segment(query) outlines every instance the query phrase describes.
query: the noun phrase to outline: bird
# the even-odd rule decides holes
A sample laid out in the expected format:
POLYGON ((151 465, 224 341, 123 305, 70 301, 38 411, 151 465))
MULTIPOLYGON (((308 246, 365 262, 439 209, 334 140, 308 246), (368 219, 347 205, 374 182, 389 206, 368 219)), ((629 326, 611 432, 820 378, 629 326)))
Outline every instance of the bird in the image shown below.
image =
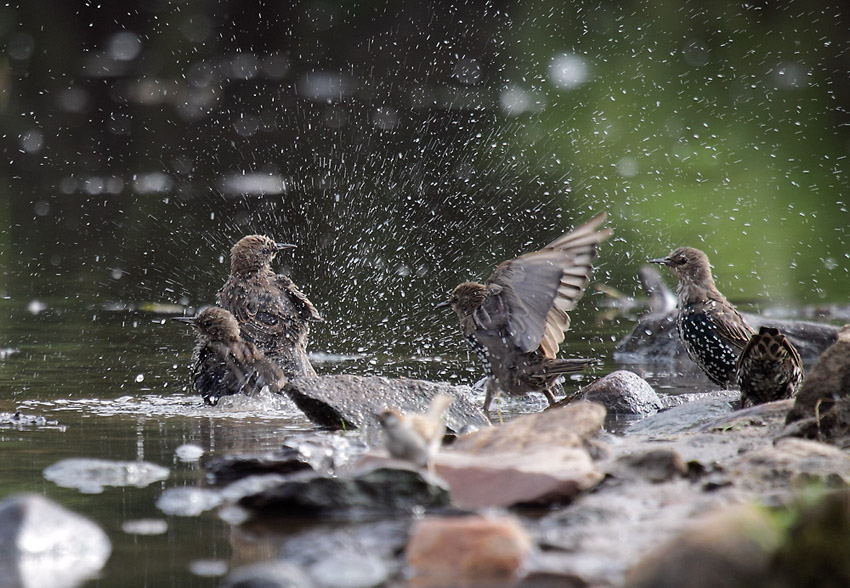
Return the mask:
POLYGON ((738 311, 716 288, 708 258, 704 252, 690 247, 680 247, 664 258, 652 259, 648 261, 668 266, 678 278, 677 297, 677 331, 688 355, 708 377, 712 382, 725 388, 737 386, 737 360, 755 332, 738 311))
POLYGON ((278 243, 264 235, 248 235, 239 240, 231 249, 231 265, 230 274, 224 286, 217 292, 216 299, 219 306, 231 312, 239 323, 242 339, 255 345, 270 359, 278 365, 289 379, 299 376, 317 376, 307 356, 307 349, 310 323, 323 322, 323 318, 310 301, 298 288, 289 277, 275 273, 269 266, 277 253, 296 246, 290 244, 278 243))
POLYGON ((802 361, 796 348, 778 329, 767 326, 761 326, 758 333, 753 335, 741 353, 737 363, 737 382, 741 391, 742 408, 767 402, 794 397, 803 380, 803 370, 802 361))
POLYGON ((194 351, 193 384, 208 405, 216 405, 221 397, 242 393, 249 395, 257 394, 266 386, 271 393, 281 393, 286 378, 280 368, 266 357, 255 345, 241 339, 239 326, 234 316, 227 310, 212 306, 202 310, 195 317, 173 317, 178 321, 191 325, 196 331, 197 343, 194 351))
POLYGON ((391 457, 409 462, 418 467, 431 469, 433 458, 438 451, 446 431, 443 415, 453 401, 452 397, 446 394, 438 394, 432 399, 426 414, 404 414, 395 409, 387 408, 376 416, 384 431, 384 444, 391 457))
POLYGON ((463 335, 479 357, 486 375, 484 412, 488 413, 492 398, 502 391, 514 396, 523 396, 532 391, 543 392, 551 406, 556 402, 552 390, 557 379, 565 374, 584 370, 594 360, 586 359, 557 359, 556 355, 570 323, 568 312, 574 308, 588 284, 599 243, 611 236, 611 229, 596 230, 608 217, 602 212, 580 227, 559 237, 541 249, 501 263, 490 276, 486 283, 465 282, 455 287, 448 299, 435 306, 453 309, 458 317, 463 335))

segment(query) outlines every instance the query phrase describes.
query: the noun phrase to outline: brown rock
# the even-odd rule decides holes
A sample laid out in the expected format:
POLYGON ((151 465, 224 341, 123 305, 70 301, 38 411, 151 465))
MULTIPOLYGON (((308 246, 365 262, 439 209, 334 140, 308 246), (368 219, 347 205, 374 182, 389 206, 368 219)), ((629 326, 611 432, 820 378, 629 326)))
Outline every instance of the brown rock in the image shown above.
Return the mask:
POLYGON ((616 459, 607 469, 608 473, 618 478, 625 479, 645 479, 654 483, 665 482, 680 477, 687 476, 688 468, 679 453, 672 449, 662 448, 622 456, 616 459))
POLYGON ((411 531, 406 550, 406 558, 411 571, 409 586, 418 588, 511 586, 518 584, 520 568, 531 549, 531 540, 517 520, 508 517, 496 518, 474 517, 427 518, 416 522, 411 531))
POLYGON ((681 535, 664 545, 629 571, 625 584, 626 588, 722 588, 761 586, 769 566, 772 551, 779 542, 779 531, 765 510, 754 506, 735 506, 708 516, 681 535))
POLYGON ((775 444, 747 452, 730 462, 727 467, 727 472, 737 487, 763 492, 774 490, 786 490, 789 486, 804 487, 815 481, 832 485, 841 485, 850 479, 850 456, 832 446, 817 442, 792 437, 779 440, 775 444))
POLYGON ((825 401, 829 404, 836 399, 850 396, 850 325, 846 325, 839 330, 837 341, 825 351, 807 374, 802 386, 797 394, 794 407, 788 414, 786 422, 790 423, 805 418, 813 418, 818 416, 820 404, 825 401))
POLYGON ((448 482, 453 503, 466 508, 509 506, 520 504, 544 504, 570 502, 580 493, 598 484, 605 476, 596 466, 585 449, 553 446, 546 450, 533 453, 512 453, 493 455, 478 455, 447 451, 437 456, 435 467, 437 474, 448 482))
POLYGON ((603 426, 606 410, 602 405, 590 402, 579 402, 539 413, 520 416, 504 425, 476 431, 458 438, 453 445, 456 450, 474 454, 531 453, 547 450, 554 447, 581 447, 585 440, 597 434, 603 426))

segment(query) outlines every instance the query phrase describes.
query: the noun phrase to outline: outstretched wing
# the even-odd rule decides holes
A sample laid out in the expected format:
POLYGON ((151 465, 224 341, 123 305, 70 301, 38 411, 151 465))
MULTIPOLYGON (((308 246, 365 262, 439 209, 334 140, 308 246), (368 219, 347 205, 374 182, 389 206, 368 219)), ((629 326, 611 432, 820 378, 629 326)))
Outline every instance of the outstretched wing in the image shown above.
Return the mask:
POLYGON ((280 288, 287 293, 290 300, 295 307, 302 318, 312 322, 323 322, 324 320, 304 293, 302 293, 288 277, 281 275, 276 275, 277 281, 280 288))
POLYGON ((592 263, 597 255, 597 245, 611 235, 610 229, 596 230, 606 219, 605 213, 601 213, 582 226, 560 237, 540 250, 500 264, 489 279, 489 288, 495 285, 501 288, 499 295, 507 309, 508 333, 515 344, 525 352, 530 352, 539 348, 546 357, 554 358, 570 324, 568 312, 573 309, 585 290, 592 272, 592 263))

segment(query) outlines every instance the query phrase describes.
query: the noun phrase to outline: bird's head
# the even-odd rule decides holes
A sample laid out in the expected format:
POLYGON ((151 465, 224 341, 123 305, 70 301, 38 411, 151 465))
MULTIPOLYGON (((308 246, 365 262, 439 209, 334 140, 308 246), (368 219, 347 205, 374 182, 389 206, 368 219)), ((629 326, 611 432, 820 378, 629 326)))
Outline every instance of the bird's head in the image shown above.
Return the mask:
POLYGON ((455 287, 448 299, 436 305, 437 308, 445 308, 449 307, 456 312, 460 318, 473 314, 483 303, 487 295, 487 288, 482 284, 471 282, 466 282, 455 287))
POLYGON ((233 315, 227 310, 217 307, 212 306, 204 309, 194 317, 175 317, 175 320, 188 324, 194 327, 201 338, 210 341, 236 341, 240 340, 240 329, 237 321, 233 315))
POLYGON ((239 240, 231 249, 231 274, 242 275, 255 272, 267 267, 279 251, 295 247, 295 245, 275 242, 272 238, 261 235, 249 235, 239 240))
POLYGON ((394 431, 404 427, 405 416, 397 410, 390 408, 386 408, 376 415, 376 416, 383 429, 387 431, 394 431))
POLYGON ((664 258, 652 259, 648 262, 666 265, 675 273, 681 284, 688 284, 692 283, 703 286, 713 285, 710 263, 705 253, 697 249, 689 247, 680 247, 664 258))

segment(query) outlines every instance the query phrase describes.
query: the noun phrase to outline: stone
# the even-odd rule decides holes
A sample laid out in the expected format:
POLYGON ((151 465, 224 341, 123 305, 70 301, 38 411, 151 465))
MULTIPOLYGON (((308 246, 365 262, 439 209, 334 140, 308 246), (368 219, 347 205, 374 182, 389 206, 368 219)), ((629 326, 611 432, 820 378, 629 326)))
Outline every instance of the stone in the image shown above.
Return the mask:
POLYGON ((392 512, 402 511, 407 512, 420 508, 432 508, 448 506, 450 502, 449 491, 444 482, 424 472, 409 468, 376 467, 359 473, 352 477, 333 477, 316 473, 301 473, 283 477, 274 483, 264 485, 256 491, 248 490, 240 497, 233 491, 236 485, 246 489, 245 482, 254 479, 268 478, 274 480, 275 475, 253 477, 238 481, 223 491, 225 496, 252 511, 284 515, 315 516, 326 514, 342 514, 357 511, 392 512))
POLYGON ((702 426, 728 414, 734 410, 734 406, 729 399, 708 394, 702 398, 660 411, 630 425, 626 430, 627 434, 660 435, 670 435, 695 430, 702 426))
POLYGON ((486 518, 475 516, 464 517, 429 517, 416 522, 411 531, 405 554, 410 573, 407 585, 413 588, 462 586, 470 588, 484 586, 513 586, 520 581, 521 567, 531 550, 531 539, 516 519, 507 517, 486 518))
POLYGON ((75 488, 81 492, 93 494, 102 493, 105 486, 131 487, 142 488, 155 482, 167 479, 169 475, 169 469, 152 463, 141 461, 119 461, 102 459, 80 458, 71 458, 61 460, 45 468, 43 474, 46 479, 60 486, 68 488, 75 488))
POLYGON ((39 495, 33 494, 11 495, 0 502, 0 583, 4 586, 72 588, 97 575, 109 557, 112 547, 107 535, 93 522, 39 495))
POLYGON ((772 551, 780 542, 780 534, 776 524, 764 508, 746 505, 727 508, 706 517, 641 561, 626 574, 625 588, 702 588, 764 586, 763 581, 768 570, 772 551))
POLYGON ((623 370, 618 370, 590 384, 581 390, 581 399, 599 403, 606 407, 608 415, 645 415, 654 414, 664 406, 660 398, 646 380, 631 371, 623 370))
POLYGON ((834 344, 827 349, 814 365, 806 374, 805 379, 796 396, 796 400, 793 408, 788 414, 786 422, 790 423, 805 418, 816 418, 821 417, 823 413, 831 408, 831 404, 836 400, 850 396, 850 325, 845 325, 840 331, 834 344))
POLYGON ((385 563, 379 558, 367 553, 357 553, 344 549, 315 562, 308 572, 317 585, 327 588, 372 588, 384 585, 388 578, 389 572, 385 563))
POLYGON ((280 561, 258 563, 241 567, 230 572, 222 582, 219 588, 318 588, 301 569, 296 566, 280 561))
POLYGON ((596 466, 585 449, 553 445, 546 450, 529 453, 471 454, 454 451, 445 451, 437 456, 435 463, 435 472, 449 484, 453 504, 465 508, 504 507, 528 504, 536 505, 571 502, 580 494, 600 483, 605 476, 596 466))
POLYGON ((458 437, 451 447, 456 451, 477 454, 527 454, 539 451, 544 452, 555 447, 582 447, 585 441, 598 434, 604 423, 606 412, 601 404, 589 402, 577 402, 540 413, 522 415, 503 425, 480 430, 458 437))
POLYGON ((467 427, 480 428, 489 426, 489 421, 482 411, 471 399, 471 388, 411 379, 345 375, 332 375, 315 377, 298 377, 287 383, 284 390, 306 416, 317 425, 331 429, 352 429, 378 425, 376 415, 386 408, 393 408, 405 413, 425 413, 432 398, 438 394, 447 394, 454 399, 445 416, 447 428, 456 433, 467 427))
POLYGON ((654 483, 659 483, 668 481, 678 477, 684 477, 688 475, 688 467, 678 452, 668 448, 661 448, 620 456, 615 459, 605 470, 608 474, 621 479, 644 479, 654 483))
POLYGON ((793 421, 781 432, 780 437, 794 436, 834 444, 843 449, 850 449, 850 402, 850 398, 845 397, 832 401, 826 401, 820 404, 816 416, 793 421))

